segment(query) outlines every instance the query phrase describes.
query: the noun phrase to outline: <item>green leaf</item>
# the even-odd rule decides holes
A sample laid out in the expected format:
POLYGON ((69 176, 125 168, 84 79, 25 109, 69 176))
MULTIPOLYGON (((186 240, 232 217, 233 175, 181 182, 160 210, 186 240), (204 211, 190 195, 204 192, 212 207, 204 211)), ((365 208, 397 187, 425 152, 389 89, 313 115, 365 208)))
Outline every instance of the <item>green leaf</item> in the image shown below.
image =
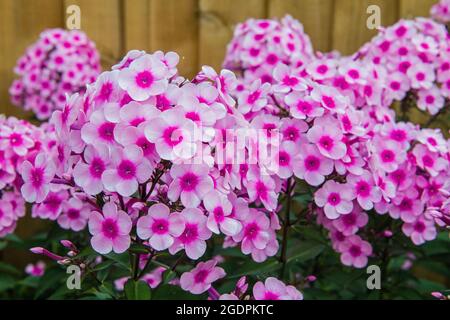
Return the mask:
POLYGON ((272 259, 262 263, 257 263, 253 261, 249 261, 242 266, 237 268, 236 272, 230 274, 228 278, 235 278, 240 277, 246 275, 254 275, 262 273, 267 273, 272 272, 276 270, 280 267, 280 264, 278 260, 272 259))
POLYGON ((151 297, 151 292, 150 288, 146 282, 140 281, 135 281, 131 279, 126 282, 126 283, 124 287, 125 294, 128 300, 149 300, 151 297))
POLYGON ((204 295, 196 295, 190 294, 190 293, 183 290, 178 286, 167 284, 163 285, 161 285, 156 288, 152 297, 155 300, 194 300, 205 299, 204 295))
POLYGON ((131 270, 130 264, 129 257, 128 253, 120 254, 110 253, 106 255, 103 256, 116 262, 117 262, 118 265, 128 270, 131 270))
POLYGON ((325 247, 324 245, 315 243, 314 243, 303 242, 298 245, 294 247, 289 249, 287 254, 288 258, 287 261, 288 263, 294 261, 298 262, 302 262, 313 259, 314 258, 321 254, 325 247))
POLYGON ((0 250, 4 250, 7 246, 8 245, 7 241, 0 241, 0 250))
POLYGON ((17 268, 12 265, 2 262, 0 262, 0 273, 8 273, 12 275, 21 275, 21 273, 17 268))
POLYGON ((144 254, 148 254, 149 252, 147 248, 141 244, 133 244, 130 248, 129 250, 133 253, 144 254))
POLYGON ((166 284, 168 283, 176 277, 176 273, 174 271, 170 270, 166 270, 163 275, 163 283, 166 284))
POLYGON ((102 262, 94 267, 92 270, 93 271, 98 271, 103 270, 110 267, 111 266, 115 263, 117 262, 113 260, 107 260, 103 262, 102 262))
POLYGON ((11 276, 6 274, 1 274, 0 272, 0 292, 1 292, 5 291, 14 287, 15 283, 15 279, 11 276))

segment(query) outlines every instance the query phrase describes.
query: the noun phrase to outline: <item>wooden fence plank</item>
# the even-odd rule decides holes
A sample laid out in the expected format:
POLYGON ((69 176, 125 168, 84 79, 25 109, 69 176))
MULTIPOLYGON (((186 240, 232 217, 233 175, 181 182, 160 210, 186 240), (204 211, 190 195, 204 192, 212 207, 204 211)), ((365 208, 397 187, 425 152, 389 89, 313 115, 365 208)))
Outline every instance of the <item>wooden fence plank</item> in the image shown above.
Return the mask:
POLYGON ((377 34, 377 30, 367 28, 366 23, 369 15, 366 11, 369 5, 378 5, 381 10, 381 25, 386 26, 392 25, 397 20, 398 14, 398 4, 397 0, 335 0, 333 26, 333 34, 332 43, 333 49, 339 50, 343 54, 351 54, 358 50, 364 43, 370 40, 373 36, 377 34))
POLYGON ((400 0, 399 7, 399 17, 411 19, 412 18, 421 16, 422 17, 429 17, 429 12, 432 5, 438 2, 438 0, 400 0))
POLYGON ((315 50, 324 51, 331 51, 331 40, 333 16, 333 12, 334 0, 269 0, 269 17, 276 17, 280 18, 287 14, 289 14, 300 21, 304 26, 305 32, 310 36, 315 50))
POLYGON ((25 49, 38 39, 39 34, 45 29, 59 27, 63 27, 62 6, 62 0, 42 0, 38 1, 18 0, 1 0, 0 3, 0 112, 9 115, 14 115, 24 118, 29 116, 20 109, 10 104, 8 89, 15 77, 13 70, 17 60, 25 51, 25 49))
POLYGON ((226 51, 226 47, 232 37, 235 25, 250 18, 265 18, 267 15, 267 0, 248 0, 244 2, 240 0, 200 0, 199 4, 200 14, 199 57, 199 61, 201 65, 209 65, 217 69, 221 67, 226 51))
POLYGON ((124 20, 125 18, 124 27, 125 30, 124 35, 124 46, 126 51, 136 49, 141 50, 150 51, 151 38, 150 37, 150 0, 128 0, 124 2, 124 20))
POLYGON ((198 0, 150 0, 150 28, 151 50, 176 51, 180 56, 179 70, 181 75, 187 77, 193 77, 198 71, 198 13, 198 0))
POLYGON ((78 5, 81 10, 81 30, 85 32, 95 43, 100 52, 102 61, 102 65, 104 69, 108 69, 120 60, 124 53, 122 38, 123 40, 123 15, 122 0, 65 0, 65 7, 73 4, 78 5))

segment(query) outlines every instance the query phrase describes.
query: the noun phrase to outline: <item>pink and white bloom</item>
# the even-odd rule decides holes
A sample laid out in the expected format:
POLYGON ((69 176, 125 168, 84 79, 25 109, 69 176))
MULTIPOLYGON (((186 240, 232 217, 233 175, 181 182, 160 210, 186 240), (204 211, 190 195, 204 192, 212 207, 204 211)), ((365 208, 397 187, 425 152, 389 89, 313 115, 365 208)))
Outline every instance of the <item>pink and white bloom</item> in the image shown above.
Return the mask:
POLYGON ((201 164, 182 164, 180 165, 174 165, 170 171, 170 174, 173 179, 169 187, 168 194, 169 199, 174 202, 180 199, 183 204, 186 208, 197 208, 207 193, 213 189, 213 181, 209 174, 209 169, 207 165, 201 164))
POLYGON ((185 250, 187 256, 192 259, 195 260, 201 257, 205 253, 206 247, 206 241, 211 237, 212 233, 207 227, 207 218, 201 210, 197 208, 186 208, 180 213, 185 223, 185 228, 181 235, 175 238, 173 245, 169 249, 169 253, 174 254, 183 249, 185 250))
POLYGON ((126 91, 133 100, 140 101, 145 101, 151 96, 155 96, 164 92, 168 84, 167 75, 168 77, 168 68, 155 55, 145 55, 138 58, 131 63, 129 67, 121 70, 118 78, 118 82, 121 88, 126 91))
POLYGON ((303 179, 309 184, 313 186, 317 186, 323 183, 326 176, 332 173, 333 169, 333 161, 323 156, 315 145, 305 143, 300 146, 300 151, 295 158, 293 170, 296 177, 303 179))
POLYGON ((207 225, 210 230, 216 234, 218 234, 221 232, 229 236, 233 236, 240 232, 242 228, 242 226, 240 222, 234 218, 229 216, 232 214, 233 206, 231 202, 226 198, 226 196, 215 190, 213 190, 207 194, 204 198, 203 202, 205 209, 209 212, 208 216, 207 225))
POLYGON ((149 239, 149 243, 152 248, 159 251, 169 248, 174 243, 174 237, 179 237, 184 230, 185 226, 184 220, 179 213, 171 213, 168 207, 161 203, 159 203, 152 206, 148 209, 148 214, 140 218, 137 223, 137 234, 141 239, 145 240, 149 239))
POLYGON ((111 153, 112 168, 105 170, 102 175, 102 181, 105 189, 111 192, 116 192, 123 196, 127 197, 130 196, 137 191, 139 183, 143 183, 150 179, 153 168, 149 161, 143 157, 143 150, 133 144, 122 149, 120 148, 114 148, 111 153))
POLYGON ((444 158, 440 157, 438 153, 432 152, 424 145, 418 143, 414 148, 412 153, 416 160, 418 166, 429 173, 433 177, 438 176, 439 172, 443 171, 447 169, 448 163, 444 158))
POLYGON ((84 192, 90 195, 97 195, 104 189, 102 181, 102 175, 109 165, 109 149, 103 145, 88 145, 85 149, 83 155, 84 161, 80 159, 75 166, 73 172, 73 176, 76 184, 82 188, 84 192))
POLYGON ((310 97, 306 96, 302 93, 294 91, 285 96, 284 102, 289 106, 290 115, 297 119, 303 119, 319 117, 323 115, 325 110, 322 107, 320 103, 314 100, 310 97))
POLYGON ((253 297, 257 300, 303 300, 303 296, 301 292, 297 290, 294 286, 290 285, 286 285, 281 281, 273 277, 268 277, 264 283, 260 281, 255 284, 253 288, 253 297))
POLYGON ((434 221, 427 219, 423 216, 419 216, 416 220, 409 222, 403 224, 402 230, 405 235, 409 236, 415 245, 420 245, 428 241, 434 240, 437 236, 437 232, 434 221))
POLYGON ((155 144, 156 150, 161 158, 166 160, 183 159, 190 159, 197 153, 197 146, 196 142, 201 138, 199 132, 195 130, 196 126, 193 121, 184 117, 180 117, 180 113, 175 110, 168 110, 163 112, 146 126, 145 131, 145 135, 149 141, 155 144))
POLYGON ((336 182, 332 180, 329 180, 315 193, 314 198, 315 202, 319 207, 323 208, 326 216, 330 219, 336 219, 341 215, 350 213, 353 209, 353 202, 354 196, 351 187, 347 184, 341 184, 336 182))
POLYGON ((8 126, 2 126, 2 130, 0 132, 0 150, 10 149, 19 156, 25 156, 30 148, 34 147, 34 141, 25 133, 25 129, 22 129, 16 125, 13 129, 8 126))
POLYGON ((332 225, 345 236, 349 236, 356 233, 359 229, 365 226, 368 222, 368 215, 356 206, 355 206, 353 210, 348 214, 342 215, 336 219, 331 221, 332 225))
POLYGON ((93 236, 91 239, 91 244, 94 250, 101 254, 106 254, 112 251, 119 254, 125 252, 130 246, 131 241, 130 237, 130 233, 132 226, 132 222, 130 217, 126 212, 117 209, 117 206, 112 202, 108 202, 103 207, 102 213, 95 211, 91 212, 89 219, 89 231, 93 236))
POLYGON ((41 261, 39 261, 34 264, 28 264, 25 268, 25 272, 29 275, 35 277, 41 277, 43 276, 45 272, 46 266, 45 262, 41 261))
POLYGON ((39 153, 36 157, 33 164, 28 160, 23 162, 21 169, 24 182, 21 188, 22 195, 27 202, 33 202, 40 203, 45 199, 50 189, 50 184, 55 174, 56 168, 52 161, 48 159, 44 153, 39 153))
POLYGON ((363 173, 360 175, 355 175, 351 174, 347 176, 347 181, 353 190, 357 201, 361 207, 365 210, 370 210, 373 208, 373 204, 379 202, 382 196, 381 192, 377 186, 375 185, 373 177, 369 171, 363 169, 363 173))
POLYGON ((72 230, 76 232, 83 230, 86 226, 89 218, 90 212, 90 207, 77 198, 70 198, 67 202, 63 203, 62 214, 58 217, 57 221, 60 227, 64 229, 68 229, 72 230))
POLYGON ((372 247, 368 242, 363 240, 357 235, 353 235, 346 238, 342 244, 340 248, 341 252, 341 261, 344 265, 348 266, 352 266, 356 268, 362 268, 366 266, 368 261, 368 256, 372 255, 372 247))
POLYGON ((204 262, 201 262, 197 264, 195 268, 188 272, 183 273, 180 278, 180 285, 183 290, 188 291, 194 294, 201 294, 207 291, 211 288, 212 283, 225 276, 226 275, 225 270, 221 268, 216 266, 217 262, 215 259, 204 262))
POLYGON ((237 242, 242 242, 241 249, 244 254, 249 254, 256 250, 262 250, 266 248, 270 239, 270 221, 268 217, 262 212, 255 209, 251 209, 239 217, 242 223, 242 228, 239 234, 233 236, 233 240, 237 242))
POLYGON ((347 149, 346 144, 342 141, 343 135, 342 131, 336 122, 329 118, 321 118, 320 121, 316 121, 311 129, 307 133, 307 137, 310 142, 316 145, 319 150, 321 154, 328 158, 335 160, 340 159, 346 155, 347 149))

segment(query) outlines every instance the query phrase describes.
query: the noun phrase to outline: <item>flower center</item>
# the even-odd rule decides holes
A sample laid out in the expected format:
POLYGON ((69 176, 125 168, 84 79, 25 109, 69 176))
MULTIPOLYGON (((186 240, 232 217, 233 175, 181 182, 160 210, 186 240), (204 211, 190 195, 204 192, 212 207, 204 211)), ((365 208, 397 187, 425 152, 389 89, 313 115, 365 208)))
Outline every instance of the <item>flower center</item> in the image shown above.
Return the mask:
POLYGON ((163 137, 167 145, 172 146, 172 147, 178 145, 182 140, 183 142, 183 135, 179 132, 179 128, 175 126, 171 126, 173 127, 169 127, 164 130, 163 137))
POLYGON ((198 237, 198 229, 196 224, 188 224, 190 223, 186 224, 185 229, 183 233, 180 237, 181 242, 185 244, 189 243, 196 240, 198 237))
POLYGON ((334 143, 332 138, 328 136, 322 136, 319 141, 319 145, 326 150, 329 151, 333 148, 334 143))
POLYGON ((119 233, 118 227, 116 221, 110 218, 106 219, 105 219, 102 224, 102 231, 105 237, 106 236, 108 238, 113 239, 118 236, 118 231, 119 233))
POLYGON ((198 176, 192 173, 189 172, 184 175, 183 176, 180 180, 181 189, 184 191, 188 191, 189 192, 195 190, 195 189, 199 182, 198 176))
POLYGON ((306 157, 304 161, 305 168, 309 171, 314 171, 318 169, 320 165, 320 159, 315 156, 311 155, 310 155, 306 157))
POLYGON ((216 221, 220 223, 221 222, 224 220, 224 215, 225 217, 223 210, 223 208, 221 207, 216 207, 213 212, 214 216, 216 221))
POLYGON ((369 196, 370 192, 370 185, 365 181, 362 180, 358 182, 356 186, 356 190, 358 195, 365 197, 369 196))
POLYGON ((381 154, 381 158, 383 162, 393 162, 395 159, 395 155, 393 151, 389 150, 383 150, 381 154))
POLYGON ((349 250, 349 254, 350 253, 352 257, 356 257, 360 256, 362 252, 360 247, 355 245, 352 245, 349 250))
POLYGON ((165 219, 155 219, 152 225, 152 229, 153 233, 158 234, 166 234, 168 231, 168 221, 165 219))
POLYGON ((23 139, 21 135, 17 133, 12 133, 9 138, 12 146, 18 146, 22 145, 23 141, 23 139))
POLYGON ((74 220, 79 218, 80 216, 80 211, 72 208, 67 211, 67 215, 69 218, 70 219, 74 220))
POLYGON ((114 137, 114 131, 115 125, 116 124, 107 122, 99 126, 98 131, 99 137, 106 141, 110 142, 113 141, 114 137))
POLYGON ((326 107, 330 109, 334 109, 336 106, 335 102, 333 98, 329 96, 323 96, 322 99, 322 101, 326 107))
POLYGON ((134 163, 129 160, 122 160, 122 161, 119 165, 117 170, 120 177, 127 180, 130 179, 134 178, 136 173, 136 167, 134 163))
POLYGON ((32 185, 36 188, 40 188, 43 183, 43 172, 42 168, 36 168, 32 171, 31 175, 31 179, 32 185))
POLYGON ((98 158, 94 158, 91 163, 90 166, 90 173, 92 177, 99 179, 101 178, 101 176, 105 169, 105 165, 102 159, 98 158))
POLYGON ((148 88, 152 85, 154 80, 153 76, 149 71, 145 70, 146 71, 139 72, 136 76, 135 81, 136 79, 136 84, 141 88, 148 88))
POLYGON ((194 279, 195 283, 203 283, 206 279, 209 273, 207 270, 201 270, 195 274, 194 279))
POLYGON ((287 152, 283 151, 280 151, 279 154, 279 165, 282 166, 288 166, 290 162, 290 156, 287 152))
POLYGON ((328 199, 328 203, 332 205, 332 206, 336 206, 337 205, 341 202, 341 198, 339 194, 335 192, 333 192, 329 194, 328 199))
POLYGON ((421 221, 417 221, 414 225, 414 230, 420 233, 422 233, 426 228, 425 224, 421 221))
POLYGON ((245 229, 245 236, 249 238, 250 239, 254 239, 257 235, 259 231, 259 228, 257 224, 253 222, 253 223, 248 224, 245 229))

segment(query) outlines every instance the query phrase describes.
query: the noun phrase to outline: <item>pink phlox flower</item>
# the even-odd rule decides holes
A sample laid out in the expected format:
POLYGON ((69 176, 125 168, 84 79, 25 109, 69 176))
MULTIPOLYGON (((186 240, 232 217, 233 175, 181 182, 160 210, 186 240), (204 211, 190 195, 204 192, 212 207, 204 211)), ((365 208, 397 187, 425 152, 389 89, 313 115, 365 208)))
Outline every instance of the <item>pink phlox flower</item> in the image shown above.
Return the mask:
POLYGON ((44 153, 39 153, 36 157, 33 164, 28 160, 23 162, 21 168, 21 173, 24 183, 21 188, 22 195, 26 201, 31 203, 33 202, 40 203, 45 199, 50 189, 50 184, 55 174, 56 168, 52 161, 48 159, 44 153))
POLYGON ((354 195, 351 187, 347 184, 341 184, 336 182, 332 180, 328 180, 320 189, 315 192, 314 198, 315 202, 319 207, 324 208, 325 215, 330 219, 336 219, 341 215, 350 213, 353 209, 353 203, 354 195))
POLYGON ((208 216, 207 225, 210 230, 216 234, 220 234, 220 231, 229 236, 233 236, 237 234, 241 231, 242 227, 241 223, 233 217, 230 217, 233 207, 232 203, 222 194, 215 190, 208 192, 203 201, 205 208, 208 212, 208 216))
POLYGON ((256 300, 303 300, 303 296, 301 292, 297 290, 294 286, 290 285, 286 285, 281 281, 273 277, 268 277, 264 283, 260 281, 255 284, 253 288, 253 295, 256 300))
POLYGON ((186 272, 181 275, 180 282, 181 288, 194 294, 200 294, 206 292, 210 288, 212 283, 225 276, 226 275, 225 270, 221 268, 216 266, 217 262, 214 260, 208 260, 210 261, 202 262, 198 263, 195 268, 188 272, 186 272))

